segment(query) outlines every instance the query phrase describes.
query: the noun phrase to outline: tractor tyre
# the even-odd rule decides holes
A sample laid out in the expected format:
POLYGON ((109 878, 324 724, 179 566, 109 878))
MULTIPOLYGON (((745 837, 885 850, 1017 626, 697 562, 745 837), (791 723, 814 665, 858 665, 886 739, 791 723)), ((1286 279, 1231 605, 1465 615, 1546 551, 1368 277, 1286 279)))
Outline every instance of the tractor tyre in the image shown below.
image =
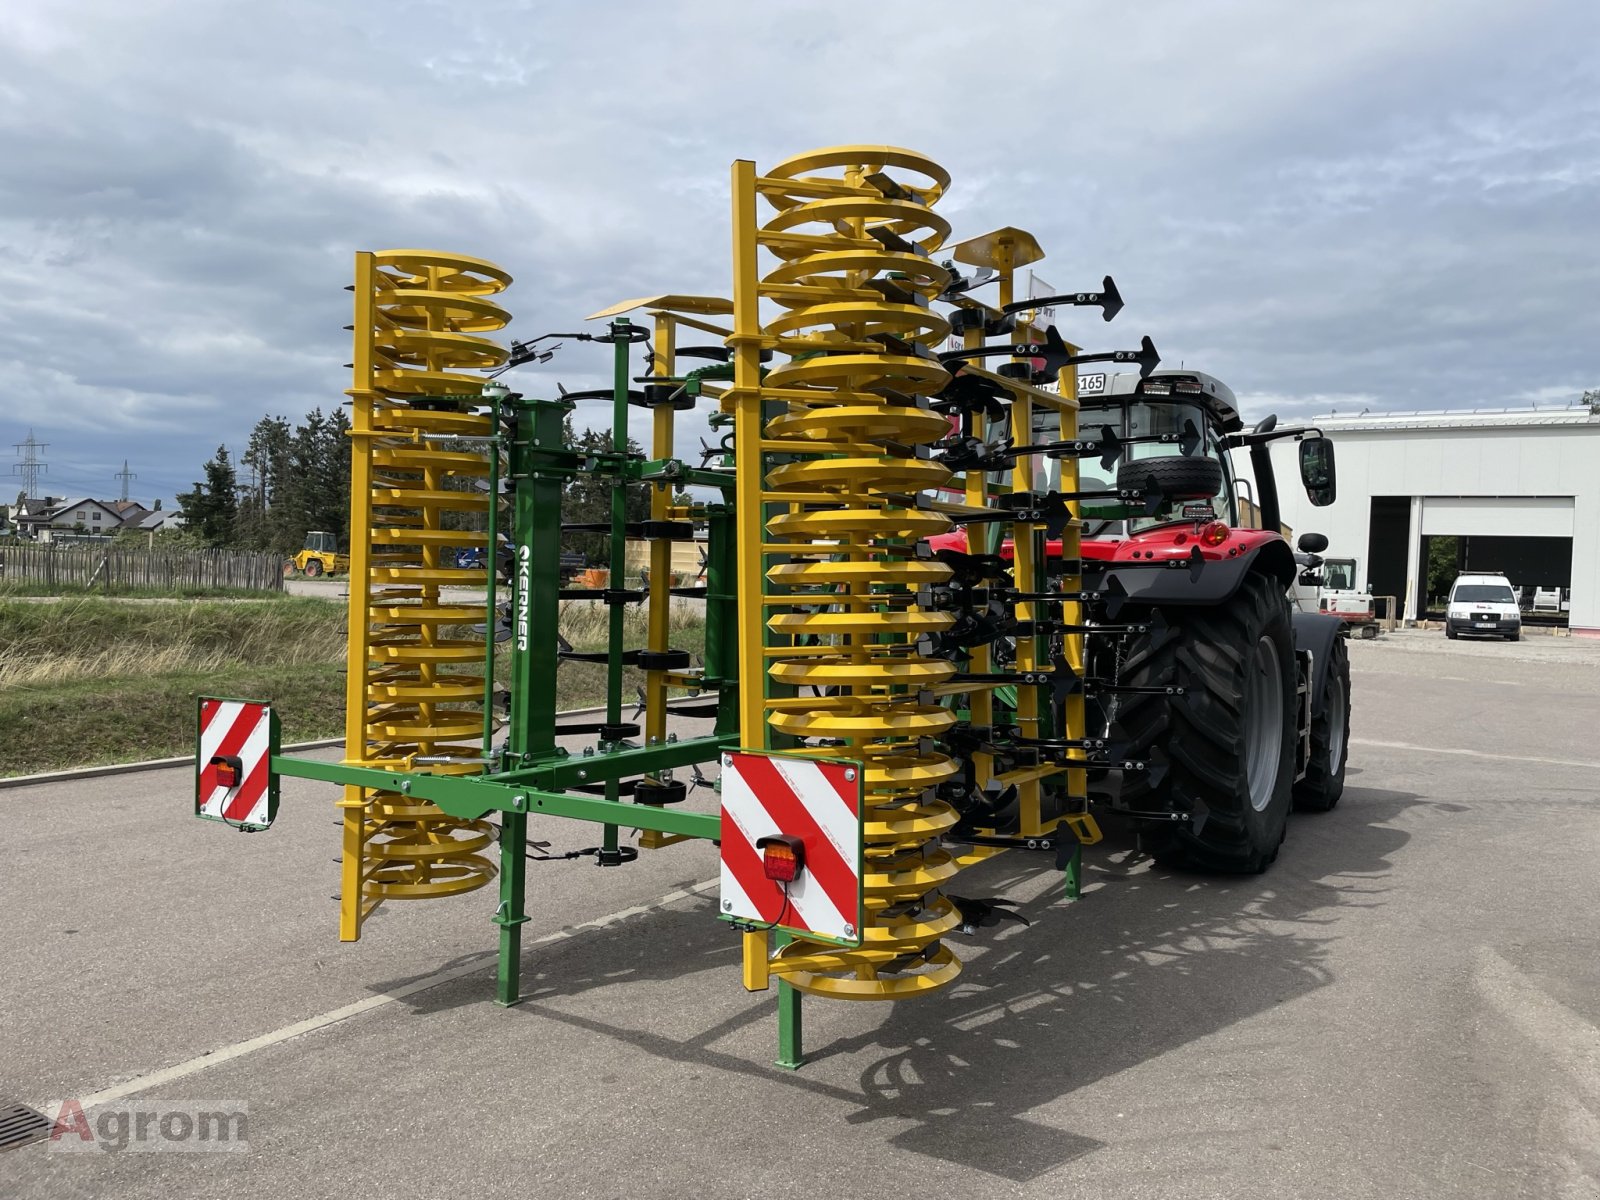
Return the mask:
POLYGON ((304 570, 304 574, 310 578, 316 578, 322 576, 324 572, 323 563, 319 560, 314 558, 307 560, 304 570))
POLYGON ((1165 773, 1154 779, 1135 771, 1124 772, 1121 803, 1130 811, 1189 813, 1188 821, 1152 822, 1140 841, 1161 865, 1246 873, 1262 872, 1275 859, 1286 829, 1296 762, 1296 668, 1289 604, 1281 585, 1266 575, 1252 572, 1230 600, 1213 608, 1166 608, 1167 630, 1134 640, 1118 679, 1125 686, 1182 689, 1182 694, 1122 694, 1115 719, 1131 744, 1128 757, 1147 760, 1160 750, 1168 761, 1165 773))
POLYGON ((1221 491, 1223 486, 1222 468, 1218 460, 1198 455, 1166 456, 1125 461, 1118 468, 1117 489, 1137 489, 1143 491, 1158 491, 1168 500, 1188 500, 1211 499, 1221 491))
POLYGON ((1304 811, 1326 812, 1336 807, 1343 791, 1348 753, 1350 701, 1349 661, 1345 638, 1335 638, 1329 657, 1328 670, 1322 689, 1321 712, 1311 717, 1310 752, 1305 777, 1293 786, 1295 808, 1304 811))

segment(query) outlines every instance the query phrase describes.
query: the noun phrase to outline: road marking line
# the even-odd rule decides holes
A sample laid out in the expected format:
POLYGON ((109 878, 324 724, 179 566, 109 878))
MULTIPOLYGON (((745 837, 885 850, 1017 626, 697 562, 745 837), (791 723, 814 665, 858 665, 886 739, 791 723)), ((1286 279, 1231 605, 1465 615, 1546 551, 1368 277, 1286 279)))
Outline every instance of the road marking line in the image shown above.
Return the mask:
MULTIPOLYGON (((389 992, 367 998, 126 1081, 76 1099, 84 1111, 123 1099, 337 1023, 481 971, 493 963, 497 953, 489 950, 468 963, 432 974, 389 992)), ((716 889, 720 880, 714 878, 667 894, 650 903, 622 910, 527 941, 524 948, 528 949, 565 940, 587 931, 598 930, 716 889)), ((32 1106, 53 1120, 63 1100, 32 1106)))
POLYGON ((1566 766, 1600 770, 1600 762, 1557 758, 1497 754, 1462 748, 1439 747, 1397 742, 1362 739, 1350 739, 1350 745, 1357 746, 1402 750, 1451 756, 1460 756, 1511 762, 1566 766))
POLYGON ((1489 947, 1479 947, 1473 979, 1478 991, 1510 1024, 1543 1049, 1566 1070, 1580 1090, 1591 1099, 1600 1099, 1600 1029, 1546 992, 1510 962, 1489 947))

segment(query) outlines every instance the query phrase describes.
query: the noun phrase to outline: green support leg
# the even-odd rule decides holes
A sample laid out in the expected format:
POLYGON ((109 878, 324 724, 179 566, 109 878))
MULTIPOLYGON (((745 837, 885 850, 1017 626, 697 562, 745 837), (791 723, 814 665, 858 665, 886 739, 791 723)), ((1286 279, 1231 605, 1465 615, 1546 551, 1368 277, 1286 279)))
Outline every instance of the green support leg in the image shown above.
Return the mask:
POLYGON ((1069 900, 1076 900, 1080 898, 1081 888, 1082 844, 1078 844, 1074 848, 1072 855, 1065 872, 1066 895, 1069 900))
POLYGON ((525 912, 525 887, 527 816, 523 813, 504 813, 501 820, 500 855, 500 905, 493 920, 500 928, 496 1002, 504 1007, 520 1003, 521 926, 529 919, 525 912))
MULTIPOLYGON (((803 994, 787 982, 780 980, 777 985, 778 1023, 779 1050, 776 1065, 782 1069, 798 1070, 804 1064, 802 1007, 803 994)), ((791 940, 789 935, 779 931, 773 934, 775 948, 780 948, 791 940)))

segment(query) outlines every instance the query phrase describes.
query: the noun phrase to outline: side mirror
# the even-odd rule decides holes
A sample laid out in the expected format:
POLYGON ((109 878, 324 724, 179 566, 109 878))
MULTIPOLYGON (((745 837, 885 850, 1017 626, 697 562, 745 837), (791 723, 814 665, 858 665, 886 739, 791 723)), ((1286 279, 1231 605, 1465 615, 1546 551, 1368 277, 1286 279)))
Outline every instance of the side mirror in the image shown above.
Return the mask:
POLYGON ((1326 535, 1315 532, 1305 532, 1297 539, 1297 547, 1300 551, 1310 554, 1319 554, 1328 548, 1329 540, 1326 535))
POLYGON ((1336 478, 1334 444, 1326 436, 1306 437, 1300 441, 1298 455, 1301 478, 1311 505, 1321 507, 1333 503, 1336 497, 1336 478))

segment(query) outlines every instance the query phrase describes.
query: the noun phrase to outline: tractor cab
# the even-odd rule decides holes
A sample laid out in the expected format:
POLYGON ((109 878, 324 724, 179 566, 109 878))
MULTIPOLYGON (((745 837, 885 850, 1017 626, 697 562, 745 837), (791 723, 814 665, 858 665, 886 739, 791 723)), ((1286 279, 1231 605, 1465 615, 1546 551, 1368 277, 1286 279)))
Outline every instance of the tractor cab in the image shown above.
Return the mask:
POLYGON ((1112 541, 1136 536, 1166 525, 1218 521, 1233 527, 1240 525, 1233 470, 1225 439, 1243 428, 1231 391, 1223 382, 1199 371, 1168 370, 1142 377, 1135 372, 1095 373, 1079 377, 1079 437, 1099 440, 1106 452, 1100 457, 1079 460, 1079 491, 1108 493, 1081 501, 1085 539, 1112 541), (1132 487, 1142 489, 1152 476, 1161 486, 1150 499, 1125 499, 1114 494, 1132 487))

